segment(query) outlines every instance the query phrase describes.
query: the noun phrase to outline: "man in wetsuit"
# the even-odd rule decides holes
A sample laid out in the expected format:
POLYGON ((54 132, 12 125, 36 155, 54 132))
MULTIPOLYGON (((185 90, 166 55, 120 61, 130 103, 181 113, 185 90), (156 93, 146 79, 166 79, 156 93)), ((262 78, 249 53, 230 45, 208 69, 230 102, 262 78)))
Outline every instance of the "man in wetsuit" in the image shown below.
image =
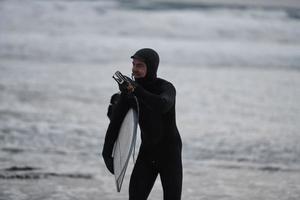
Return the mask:
POLYGON ((181 158, 182 145, 181 138, 176 125, 175 112, 175 101, 176 91, 174 86, 169 82, 163 79, 157 77, 157 71, 159 63, 159 56, 153 49, 145 48, 137 51, 132 57, 132 72, 135 79, 129 87, 125 88, 121 88, 121 95, 114 112, 112 114, 111 121, 107 130, 102 154, 106 165, 110 172, 113 173, 113 162, 112 156, 113 146, 116 139, 121 122, 129 107, 136 107, 132 97, 134 96, 138 99, 139 122, 141 133, 141 144, 138 156, 131 176, 129 188, 129 200, 143 200, 148 198, 156 179, 159 173, 163 189, 164 200, 177 200, 181 199, 182 183, 182 156, 181 158))

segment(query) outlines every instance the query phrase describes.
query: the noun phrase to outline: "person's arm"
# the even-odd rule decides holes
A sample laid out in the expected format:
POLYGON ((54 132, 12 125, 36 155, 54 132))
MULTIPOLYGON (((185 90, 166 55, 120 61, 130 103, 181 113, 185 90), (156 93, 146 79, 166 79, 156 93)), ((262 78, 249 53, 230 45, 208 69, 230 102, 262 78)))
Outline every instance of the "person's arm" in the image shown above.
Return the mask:
POLYGON ((106 165, 108 169, 111 173, 114 173, 113 168, 113 160, 112 155, 114 144, 118 136, 118 132, 120 128, 122 122, 129 108, 129 105, 125 96, 126 95, 121 94, 121 96, 119 102, 118 102, 114 111, 112 114, 111 120, 108 127, 106 134, 102 152, 102 155, 104 159, 106 165))
POLYGON ((166 112, 174 105, 175 101, 176 91, 173 85, 169 83, 163 85, 162 88, 163 91, 159 94, 153 94, 139 86, 135 88, 134 93, 138 98, 138 99, 142 101, 148 106, 152 109, 156 111, 164 113, 166 112))

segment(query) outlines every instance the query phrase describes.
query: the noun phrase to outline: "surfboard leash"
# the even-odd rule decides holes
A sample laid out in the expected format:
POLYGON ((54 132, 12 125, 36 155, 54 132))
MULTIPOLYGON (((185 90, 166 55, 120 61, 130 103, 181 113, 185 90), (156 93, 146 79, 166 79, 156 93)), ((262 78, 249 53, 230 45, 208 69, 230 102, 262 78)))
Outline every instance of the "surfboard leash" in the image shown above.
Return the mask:
MULTIPOLYGON (((134 97, 136 104, 137 118, 137 127, 138 129, 139 115, 139 103, 137 98, 134 94, 133 96, 134 97)), ((136 138, 135 138, 133 150, 133 161, 135 164, 136 160, 136 156, 135 158, 136 150, 136 138)))

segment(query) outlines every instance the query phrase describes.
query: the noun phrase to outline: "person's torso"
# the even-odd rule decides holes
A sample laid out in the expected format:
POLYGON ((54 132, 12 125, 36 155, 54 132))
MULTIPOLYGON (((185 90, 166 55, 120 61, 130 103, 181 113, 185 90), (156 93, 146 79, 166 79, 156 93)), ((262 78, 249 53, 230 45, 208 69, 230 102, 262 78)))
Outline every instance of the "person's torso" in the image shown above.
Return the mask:
MULTIPOLYGON (((163 151, 165 152, 174 148, 178 148, 179 145, 181 149, 181 139, 177 127, 176 123, 175 100, 173 105, 165 112, 161 112, 151 108, 142 101, 139 101, 139 125, 141 130, 142 148, 145 151, 154 153, 156 151, 160 152, 163 151)), ((162 79, 157 79, 153 84, 144 88, 149 92, 154 94, 159 95, 164 92, 165 88, 172 87, 174 86, 172 84, 162 79)))

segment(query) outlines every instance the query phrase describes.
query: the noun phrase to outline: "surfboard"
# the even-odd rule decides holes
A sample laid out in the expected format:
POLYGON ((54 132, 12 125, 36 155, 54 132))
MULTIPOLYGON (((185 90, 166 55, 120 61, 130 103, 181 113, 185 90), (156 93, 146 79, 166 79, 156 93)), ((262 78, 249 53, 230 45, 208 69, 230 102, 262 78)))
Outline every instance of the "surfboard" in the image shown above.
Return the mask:
POLYGON ((120 193, 121 189, 125 174, 128 164, 131 155, 135 147, 136 138, 137 132, 138 117, 137 113, 134 109, 130 108, 123 120, 123 121, 119 130, 119 134, 114 146, 113 155, 114 173, 117 190, 120 193))

